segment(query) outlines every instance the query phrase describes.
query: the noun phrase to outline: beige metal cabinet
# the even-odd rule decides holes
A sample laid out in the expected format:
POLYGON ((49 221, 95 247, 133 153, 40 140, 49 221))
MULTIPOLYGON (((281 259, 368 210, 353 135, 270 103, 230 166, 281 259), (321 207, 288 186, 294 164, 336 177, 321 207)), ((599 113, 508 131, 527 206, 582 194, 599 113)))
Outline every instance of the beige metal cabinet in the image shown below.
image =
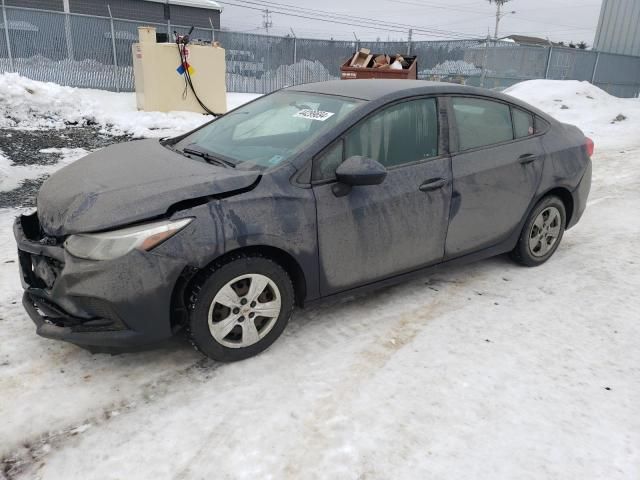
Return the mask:
MULTIPOLYGON (((156 43, 156 29, 152 27, 139 27, 139 43, 133 44, 132 48, 137 106, 138 110, 151 111, 189 111, 205 113, 204 109, 199 105, 192 91, 188 88, 185 96, 185 77, 177 71, 181 63, 178 47, 175 43, 156 43)), ((214 113, 226 113, 226 84, 225 49, 209 45, 188 45, 188 62, 193 69, 191 79, 199 98, 214 113)))

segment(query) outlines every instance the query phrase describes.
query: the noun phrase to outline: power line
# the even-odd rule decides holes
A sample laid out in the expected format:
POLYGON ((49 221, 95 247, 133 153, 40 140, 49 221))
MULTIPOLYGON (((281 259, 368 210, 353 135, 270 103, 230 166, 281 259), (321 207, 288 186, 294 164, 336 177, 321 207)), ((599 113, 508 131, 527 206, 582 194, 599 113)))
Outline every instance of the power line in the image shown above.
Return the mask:
POLYGON ((420 3, 403 0, 388 0, 389 2, 410 5, 433 8, 459 12, 470 13, 470 12, 475 13, 487 13, 477 10, 472 10, 465 8, 459 8, 421 2, 420 3))
MULTIPOLYGON (((358 26, 364 28, 368 28, 378 30, 390 31, 398 33, 404 33, 404 30, 398 30, 386 28, 378 27, 369 27, 365 25, 361 25, 352 23, 338 21, 318 18, 316 17, 307 16, 274 10, 270 10, 271 13, 281 14, 294 17, 307 19, 327 22, 337 24, 352 26, 358 26)), ((239 4, 225 1, 225 5, 235 6, 236 7, 260 11, 263 11, 264 9, 257 7, 253 7, 246 5, 239 4)))
MULTIPOLYGON (((306 7, 299 7, 286 3, 276 2, 272 0, 235 0, 250 3, 266 3, 279 6, 283 9, 304 11, 318 13, 323 15, 342 19, 344 14, 340 15, 330 12, 324 10, 314 9, 306 7)), ((389 22, 385 23, 394 27, 420 29, 424 31, 428 30, 435 32, 440 32, 468 37, 470 34, 450 30, 436 29, 430 28, 434 25, 423 25, 419 26, 405 23, 398 23, 389 22)), ((362 17, 358 12, 358 20, 364 20, 368 23, 372 22, 379 26, 381 20, 369 17, 362 17)), ((467 20, 449 23, 448 24, 464 23, 469 21, 473 21, 473 19, 487 16, 489 15, 485 12, 479 16, 467 20)))
POLYGON ((379 24, 381 20, 358 16, 358 23, 354 23, 345 21, 344 17, 328 12, 322 10, 298 7, 288 4, 271 1, 266 1, 236 0, 243 1, 243 4, 224 2, 231 5, 255 10, 259 8, 250 6, 254 5, 262 7, 269 6, 273 8, 272 12, 279 14, 325 22, 341 24, 358 27, 406 34, 408 28, 412 28, 417 33, 429 34, 433 36, 448 38, 455 37, 468 39, 470 35, 465 33, 445 30, 425 28, 417 25, 403 24, 388 22, 383 26, 379 24))
MULTIPOLYGON (((463 12, 484 13, 477 10, 462 9, 454 7, 431 4, 423 2, 419 3, 407 0, 386 0, 390 2, 402 4, 441 9, 452 11, 463 12)), ((559 24, 561 23, 550 22, 546 20, 541 20, 529 19, 518 15, 517 20, 542 24, 560 26, 574 28, 578 29, 579 27, 575 25, 559 24)), ((558 7, 541 7, 536 9, 536 11, 547 8, 560 8, 558 7)), ((566 6, 562 8, 570 8, 566 6)))

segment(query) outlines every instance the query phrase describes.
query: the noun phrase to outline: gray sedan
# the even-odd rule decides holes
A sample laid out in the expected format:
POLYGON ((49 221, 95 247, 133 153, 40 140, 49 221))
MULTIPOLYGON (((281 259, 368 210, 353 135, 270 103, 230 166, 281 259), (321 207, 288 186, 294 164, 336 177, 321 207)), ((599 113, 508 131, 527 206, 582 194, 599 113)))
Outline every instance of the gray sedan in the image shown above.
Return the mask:
POLYGON ((560 123, 534 107, 504 94, 453 84, 394 80, 355 80, 299 85, 264 96, 178 138, 129 142, 95 152, 52 175, 39 191, 37 213, 17 218, 14 229, 19 251, 25 307, 43 337, 68 341, 96 351, 153 344, 185 329, 196 348, 213 359, 230 362, 263 352, 282 333, 296 305, 302 307, 320 299, 387 285, 444 265, 477 260, 509 252, 516 261, 527 266, 541 265, 555 253, 566 230, 576 224, 584 211, 590 187, 593 142, 574 126, 560 123))

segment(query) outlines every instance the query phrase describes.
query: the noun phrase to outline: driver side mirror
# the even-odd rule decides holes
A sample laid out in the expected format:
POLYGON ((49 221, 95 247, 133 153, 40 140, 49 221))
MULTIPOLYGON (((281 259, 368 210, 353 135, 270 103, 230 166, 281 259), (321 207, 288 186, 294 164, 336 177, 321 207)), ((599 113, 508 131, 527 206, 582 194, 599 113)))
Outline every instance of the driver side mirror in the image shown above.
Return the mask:
POLYGON ((338 182, 351 186, 377 185, 383 182, 387 174, 386 168, 377 161, 367 157, 359 156, 351 156, 341 163, 336 170, 336 178, 338 182))

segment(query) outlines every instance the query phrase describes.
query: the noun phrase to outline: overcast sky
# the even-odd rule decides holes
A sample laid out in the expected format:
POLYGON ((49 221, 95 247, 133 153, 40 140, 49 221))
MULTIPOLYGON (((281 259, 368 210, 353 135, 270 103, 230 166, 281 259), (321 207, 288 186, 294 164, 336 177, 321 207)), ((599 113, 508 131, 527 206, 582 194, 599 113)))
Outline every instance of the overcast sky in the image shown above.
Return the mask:
MULTIPOLYGON (((271 13, 272 26, 270 34, 288 34, 292 27, 298 37, 353 39, 353 31, 361 39, 406 40, 407 36, 397 24, 415 26, 414 39, 419 40, 486 36, 488 31, 493 35, 495 20, 495 6, 485 0, 324 0, 272 0, 269 9, 275 12, 284 10, 284 5, 292 5, 300 8, 320 10, 343 16, 346 23, 354 23, 360 26, 343 25, 284 15, 280 13, 271 13), (380 29, 363 27, 357 16, 379 19, 380 29), (418 27, 425 30, 418 33, 418 27), (394 31, 384 31, 385 27, 394 31)), ((504 16, 500 23, 499 36, 518 34, 542 37, 555 41, 585 41, 592 46, 602 0, 513 0, 504 6, 504 11, 517 13, 504 16)), ((251 0, 251 4, 236 0, 220 1, 224 8, 221 18, 221 26, 226 29, 264 33, 261 0, 251 0), (255 9, 242 8, 229 3, 246 5, 255 9)), ((319 13, 307 12, 311 16, 319 13)))

